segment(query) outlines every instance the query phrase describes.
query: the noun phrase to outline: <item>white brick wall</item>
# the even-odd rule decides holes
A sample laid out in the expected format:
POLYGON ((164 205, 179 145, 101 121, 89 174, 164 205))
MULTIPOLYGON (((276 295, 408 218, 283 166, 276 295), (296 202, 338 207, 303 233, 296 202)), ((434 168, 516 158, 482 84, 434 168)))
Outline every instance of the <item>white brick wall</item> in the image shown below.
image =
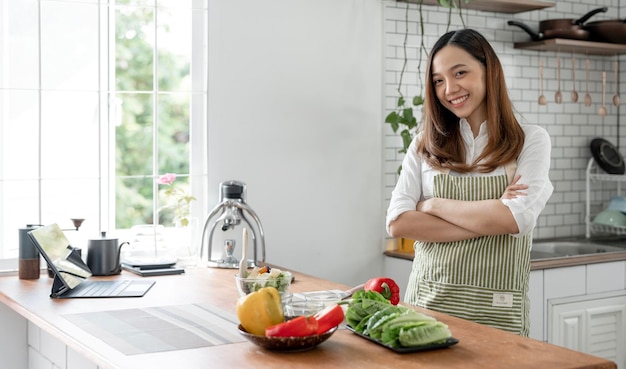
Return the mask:
MULTIPOLYGON (((563 18, 578 18, 587 12, 601 6, 608 6, 609 12, 595 16, 589 21, 620 18, 618 1, 584 0, 555 2, 556 7, 514 14, 506 14, 468 10, 463 10, 464 23, 483 33, 492 44, 500 58, 504 68, 510 95, 522 123, 538 124, 546 128, 552 137, 552 167, 550 176, 556 189, 538 221, 534 236, 540 238, 585 235, 585 171, 590 155, 588 144, 593 136, 603 137, 618 145, 617 129, 618 115, 617 108, 610 103, 615 90, 613 79, 613 62, 625 58, 621 56, 590 56, 590 78, 589 89, 593 102, 592 107, 586 107, 582 102, 585 91, 585 55, 576 55, 576 88, 579 93, 579 103, 572 103, 569 97, 572 90, 571 67, 571 53, 562 53, 561 88, 564 95, 564 104, 554 104, 554 94, 557 88, 556 78, 557 53, 513 49, 513 42, 529 41, 530 36, 517 27, 508 26, 506 22, 513 19, 526 23, 537 31, 540 20, 563 18), (602 97, 601 72, 607 70, 607 92, 606 96, 608 115, 602 119, 597 113, 602 97), (537 104, 539 85, 539 58, 544 62, 544 94, 548 99, 548 105, 543 107, 537 104)), ((384 3, 385 48, 385 115, 394 108, 397 98, 397 83, 402 65, 406 4, 388 0, 384 3)), ((409 11, 408 65, 403 80, 407 85, 402 92, 410 99, 420 91, 417 82, 417 53, 420 40, 418 5, 410 4, 409 11)), ((440 35, 447 31, 448 9, 435 6, 423 6, 425 44, 428 51, 440 35)), ((396 153, 401 145, 400 138, 386 126, 385 187, 387 202, 396 180, 396 171, 404 155, 396 153)), ((606 206, 608 200, 615 192, 615 184, 599 184, 594 187, 594 204, 598 207, 606 206)), ((461 28, 462 24, 457 12, 453 11, 450 29, 461 28)), ((619 144, 625 141, 624 129, 620 129, 619 144)), ((626 67, 620 66, 620 74, 626 71, 626 67)), ((427 62, 424 54, 422 63, 427 62)))

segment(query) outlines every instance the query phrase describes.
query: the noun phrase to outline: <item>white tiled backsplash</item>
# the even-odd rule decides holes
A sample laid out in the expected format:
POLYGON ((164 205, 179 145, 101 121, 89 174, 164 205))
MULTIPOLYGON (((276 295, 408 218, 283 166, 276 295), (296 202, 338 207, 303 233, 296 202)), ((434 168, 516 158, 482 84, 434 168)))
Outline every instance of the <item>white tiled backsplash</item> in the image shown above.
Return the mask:
MULTIPOLYGON (((578 103, 571 102, 572 80, 571 53, 543 52, 514 49, 513 42, 530 41, 530 36, 520 28, 507 25, 507 20, 518 20, 537 30, 541 20, 564 18, 576 19, 596 7, 607 6, 609 12, 596 15, 589 21, 620 18, 619 1, 579 1, 555 1, 555 7, 514 14, 485 12, 463 9, 462 14, 466 25, 483 33, 497 52, 503 65, 510 95, 521 122, 541 125, 547 129, 552 138, 552 156, 550 177, 555 187, 554 193, 539 219, 534 234, 535 239, 585 235, 585 172, 590 157, 589 142, 594 137, 603 137, 622 148, 625 136, 623 127, 618 128, 619 109, 610 103, 616 88, 613 71, 613 62, 623 60, 624 56, 590 56, 589 92, 594 104, 587 108, 582 101, 585 91, 585 55, 575 54, 576 90, 580 93, 578 103), (607 71, 607 116, 602 118, 597 113, 602 100, 602 71, 607 71), (547 106, 538 106, 539 86, 539 62, 541 57, 544 67, 544 94, 548 99, 547 106), (554 95, 557 89, 557 58, 561 56, 561 89, 563 93, 563 103, 559 105, 554 102, 554 95)), ((397 82, 402 67, 406 9, 407 4, 394 1, 385 1, 385 68, 386 114, 394 109, 397 99, 397 82)), ((406 86, 401 92, 410 99, 418 92, 417 56, 420 39, 418 6, 410 3, 408 19, 409 33, 407 44, 409 60, 403 80, 406 86)), ((448 29, 449 10, 443 7, 422 5, 426 50, 430 49, 439 36, 449 30, 463 27, 457 10, 452 9, 451 24, 448 29)), ((399 136, 386 127, 385 185, 387 202, 397 178, 396 171, 404 155, 397 153, 402 144, 399 136)), ((594 184, 593 202, 597 208, 605 206, 611 196, 616 194, 616 184, 594 184)), ((423 55, 422 75, 427 56, 423 55)), ((621 64, 620 73, 626 70, 621 64)))

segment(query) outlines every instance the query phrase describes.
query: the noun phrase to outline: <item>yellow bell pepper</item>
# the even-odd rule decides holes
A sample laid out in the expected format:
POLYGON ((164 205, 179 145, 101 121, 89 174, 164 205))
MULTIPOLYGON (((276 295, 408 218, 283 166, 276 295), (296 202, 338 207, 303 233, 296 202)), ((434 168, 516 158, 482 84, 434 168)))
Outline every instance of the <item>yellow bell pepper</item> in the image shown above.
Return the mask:
POLYGON ((245 296, 240 297, 237 302, 237 316, 242 326, 247 332, 258 335, 265 335, 265 329, 270 326, 284 322, 284 314, 280 295, 277 289, 273 287, 264 287, 245 296))

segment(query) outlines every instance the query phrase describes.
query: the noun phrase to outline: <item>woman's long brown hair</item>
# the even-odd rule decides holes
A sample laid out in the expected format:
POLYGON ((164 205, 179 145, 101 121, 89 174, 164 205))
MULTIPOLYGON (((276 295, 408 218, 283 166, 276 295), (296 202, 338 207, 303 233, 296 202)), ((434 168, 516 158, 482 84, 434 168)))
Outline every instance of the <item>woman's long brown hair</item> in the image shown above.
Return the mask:
POLYGON ((425 92, 425 100, 423 108, 422 137, 417 147, 418 154, 422 154, 427 164, 436 169, 448 169, 458 172, 464 173, 477 171, 487 173, 517 158, 522 150, 524 142, 524 133, 514 114, 512 104, 509 97, 501 64, 495 52, 487 40, 476 31, 469 28, 445 33, 433 47, 428 58, 426 73, 427 78, 425 92), (465 149, 460 130, 459 118, 443 106, 437 97, 432 79, 432 63, 435 56, 442 48, 450 45, 461 48, 470 54, 485 67, 486 87, 486 100, 488 143, 482 154, 470 165, 466 164, 465 149))

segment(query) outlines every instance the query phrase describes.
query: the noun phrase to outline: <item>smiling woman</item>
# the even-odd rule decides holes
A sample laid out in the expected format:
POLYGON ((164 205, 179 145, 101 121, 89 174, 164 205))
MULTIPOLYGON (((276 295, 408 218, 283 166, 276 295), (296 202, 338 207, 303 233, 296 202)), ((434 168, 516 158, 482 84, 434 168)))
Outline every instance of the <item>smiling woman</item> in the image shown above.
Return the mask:
POLYGON ((0 18, 6 20, 0 34, 0 47, 3 57, 0 61, 0 138, 0 209, 1 259, 17 257, 17 229, 27 224, 57 222, 64 228, 71 228, 70 218, 86 218, 81 234, 98 234, 100 230, 121 231, 137 224, 171 224, 171 218, 163 218, 159 211, 158 185, 153 181, 160 173, 173 172, 194 192, 206 187, 203 155, 194 155, 193 145, 205 146, 205 131, 207 50, 206 46, 207 0, 187 2, 161 1, 134 2, 121 0, 104 4, 66 1, 6 0, 0 4, 0 18))
POLYGON ((387 228, 391 236, 415 239, 415 257, 405 297, 406 302, 526 336, 529 328, 527 297, 530 268, 530 241, 537 218, 551 195, 553 188, 548 175, 550 164, 550 139, 545 129, 538 126, 520 125, 513 112, 500 62, 495 52, 483 35, 471 28, 446 33, 436 42, 428 57, 423 128, 412 143, 403 162, 403 168, 391 198, 387 216, 387 228))

